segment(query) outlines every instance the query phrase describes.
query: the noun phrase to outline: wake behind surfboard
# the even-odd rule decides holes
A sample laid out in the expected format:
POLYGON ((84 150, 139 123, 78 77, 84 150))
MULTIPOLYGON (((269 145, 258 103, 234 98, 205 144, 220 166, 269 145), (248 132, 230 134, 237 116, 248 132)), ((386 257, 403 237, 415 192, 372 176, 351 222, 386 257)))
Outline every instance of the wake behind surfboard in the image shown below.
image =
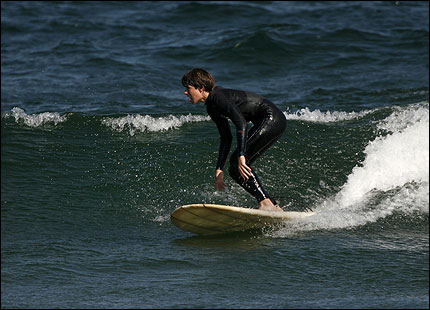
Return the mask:
POLYGON ((192 204, 178 207, 171 215, 171 219, 172 223, 183 230, 202 235, 208 235, 217 234, 255 229, 276 225, 289 220, 300 219, 316 214, 313 212, 298 212, 294 211, 278 212, 253 209, 239 207, 211 204, 192 204))

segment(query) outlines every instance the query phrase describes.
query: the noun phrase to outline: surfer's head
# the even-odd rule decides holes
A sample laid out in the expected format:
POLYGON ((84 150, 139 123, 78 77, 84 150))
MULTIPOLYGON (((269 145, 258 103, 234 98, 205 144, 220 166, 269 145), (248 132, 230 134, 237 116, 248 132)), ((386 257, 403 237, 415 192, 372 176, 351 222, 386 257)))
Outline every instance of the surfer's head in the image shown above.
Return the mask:
POLYGON ((192 86, 197 89, 202 89, 203 87, 205 91, 210 92, 213 90, 214 86, 214 79, 210 73, 203 69, 199 68, 194 68, 185 74, 182 78, 182 84, 186 89, 188 86, 192 86))

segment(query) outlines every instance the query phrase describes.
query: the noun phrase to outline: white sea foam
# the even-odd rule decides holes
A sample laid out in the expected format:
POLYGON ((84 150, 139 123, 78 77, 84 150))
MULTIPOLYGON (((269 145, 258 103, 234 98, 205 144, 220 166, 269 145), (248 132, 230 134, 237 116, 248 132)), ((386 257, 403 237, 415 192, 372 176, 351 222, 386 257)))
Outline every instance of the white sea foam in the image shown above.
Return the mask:
POLYGON ((297 120, 313 122, 319 122, 324 123, 344 121, 361 118, 368 114, 376 110, 369 110, 358 112, 331 111, 323 112, 317 109, 317 110, 312 111, 308 108, 304 108, 292 113, 284 112, 284 114, 288 120, 297 120))
POLYGON ((364 151, 366 156, 363 162, 356 166, 349 175, 346 182, 337 194, 319 203, 315 208, 317 215, 298 222, 293 222, 275 234, 283 236, 300 231, 356 227, 385 217, 397 212, 403 214, 410 214, 414 212, 429 213, 429 102, 405 107, 399 107, 389 116, 378 124, 381 135, 369 142, 364 151))
POLYGON ((47 112, 35 114, 28 114, 22 109, 17 107, 13 107, 10 113, 6 113, 6 116, 12 116, 17 123, 22 121, 26 125, 32 127, 37 127, 52 123, 55 125, 66 121, 68 117, 62 116, 56 112, 47 112))
POLYGON ((402 131, 407 128, 417 123, 424 122, 428 123, 429 119, 429 109, 428 102, 423 102, 415 104, 409 105, 408 108, 400 107, 394 107, 394 112, 388 117, 382 121, 378 125, 378 129, 383 130, 390 132, 402 131))
POLYGON ((423 106, 417 107, 413 106, 403 110, 397 110, 381 122, 378 127, 393 132, 385 136, 379 136, 368 144, 364 151, 366 157, 362 165, 354 168, 342 190, 338 195, 342 205, 348 206, 362 200, 365 195, 372 190, 376 190, 387 191, 410 182, 428 183, 429 173, 429 117, 428 106, 423 106))
POLYGON ((176 129, 187 123, 206 121, 210 120, 209 116, 195 115, 187 114, 189 115, 185 115, 177 116, 171 115, 163 117, 155 117, 148 115, 128 115, 123 117, 113 118, 104 118, 102 121, 103 124, 117 131, 122 132, 128 130, 131 136, 135 135, 136 132, 157 132, 164 131, 172 129, 176 129))

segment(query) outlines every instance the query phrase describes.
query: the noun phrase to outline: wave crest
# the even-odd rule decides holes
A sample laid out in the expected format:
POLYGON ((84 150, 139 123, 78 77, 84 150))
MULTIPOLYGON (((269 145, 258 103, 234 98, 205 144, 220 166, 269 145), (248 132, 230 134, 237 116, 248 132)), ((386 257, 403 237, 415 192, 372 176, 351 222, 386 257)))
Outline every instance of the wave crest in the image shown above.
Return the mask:
POLYGON ((367 110, 359 112, 352 112, 336 111, 332 112, 328 111, 326 112, 322 112, 318 109, 310 112, 309 108, 303 108, 293 113, 284 112, 284 114, 288 120, 296 120, 314 122, 319 122, 324 123, 345 121, 349 120, 356 119, 363 117, 375 111, 376 110, 367 110))
POLYGON ((22 109, 17 107, 13 107, 10 113, 5 113, 5 117, 13 117, 17 123, 22 122, 26 125, 30 127, 37 127, 42 126, 48 124, 52 124, 57 125, 66 121, 67 119, 66 115, 61 115, 57 112, 45 112, 37 114, 28 114, 22 109))
POLYGON ((154 117, 147 115, 128 115, 124 117, 114 118, 104 118, 101 123, 107 126, 116 131, 122 132, 128 130, 131 136, 135 135, 136 132, 155 132, 166 131, 172 129, 176 129, 187 123, 206 121, 210 120, 209 116, 193 115, 192 114, 177 116, 171 115, 164 117, 154 117))

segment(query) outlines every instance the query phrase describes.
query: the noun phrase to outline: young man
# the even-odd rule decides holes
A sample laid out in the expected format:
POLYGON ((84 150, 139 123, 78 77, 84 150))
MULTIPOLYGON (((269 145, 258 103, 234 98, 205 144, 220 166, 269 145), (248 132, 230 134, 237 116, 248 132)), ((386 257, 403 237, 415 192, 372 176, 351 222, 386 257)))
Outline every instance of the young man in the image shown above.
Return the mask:
POLYGON ((215 122, 221 137, 215 177, 216 189, 223 190, 225 186, 223 179, 223 169, 231 147, 232 137, 228 120, 229 118, 236 127, 237 147, 230 158, 229 174, 236 182, 257 199, 261 210, 278 211, 283 211, 270 197, 265 190, 255 172, 250 165, 274 143, 281 137, 286 127, 286 119, 284 115, 272 102, 254 93, 245 91, 224 88, 219 86, 214 87, 214 79, 211 74, 203 69, 194 68, 182 77, 182 84, 185 88, 184 94, 188 96, 191 103, 196 104, 201 101, 206 104, 207 111, 211 119, 215 122), (252 122, 253 126, 248 130, 248 122, 252 122))

